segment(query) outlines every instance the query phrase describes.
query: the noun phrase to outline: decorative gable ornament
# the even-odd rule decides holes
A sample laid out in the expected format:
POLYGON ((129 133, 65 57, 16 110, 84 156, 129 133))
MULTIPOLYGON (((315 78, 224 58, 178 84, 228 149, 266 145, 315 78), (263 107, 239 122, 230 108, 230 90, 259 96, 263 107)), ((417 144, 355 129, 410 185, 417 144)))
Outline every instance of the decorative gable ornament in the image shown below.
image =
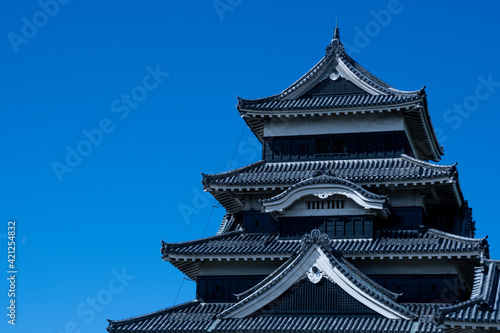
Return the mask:
POLYGON ((303 251, 308 248, 315 243, 327 246, 330 244, 330 239, 328 235, 324 233, 322 233, 317 229, 313 229, 310 234, 306 233, 303 237, 301 241, 301 251, 303 251))
POLYGON ((322 271, 316 266, 312 266, 307 272, 307 276, 310 281, 314 284, 317 284, 322 279, 323 275, 323 271, 322 271))

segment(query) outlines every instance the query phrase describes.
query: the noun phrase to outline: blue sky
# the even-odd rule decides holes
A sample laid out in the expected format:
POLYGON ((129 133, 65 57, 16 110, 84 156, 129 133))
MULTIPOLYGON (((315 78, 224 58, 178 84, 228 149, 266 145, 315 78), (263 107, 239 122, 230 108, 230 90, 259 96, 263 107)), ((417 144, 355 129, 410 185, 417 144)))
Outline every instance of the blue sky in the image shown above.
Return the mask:
MULTIPOLYGON (((17 220, 16 327, 7 324, 8 281, 0 283, 1 306, 0 327, 3 332, 105 332, 106 318, 121 319, 172 306, 182 281, 182 274, 160 258, 160 240, 171 242, 195 239, 205 235, 214 235, 224 212, 222 208, 211 208, 214 199, 202 192, 200 172, 213 173, 252 163, 260 158, 260 147, 236 111, 236 97, 257 98, 280 92, 314 65, 323 56, 338 17, 342 40, 352 57, 377 76, 397 88, 411 91, 426 85, 431 116, 446 152, 441 164, 458 163, 461 186, 474 211, 478 237, 489 235, 492 257, 500 259, 500 229, 497 222, 498 154, 497 140, 500 98, 498 3, 490 0, 473 7, 467 2, 401 1, 251 1, 247 0, 193 1, 127 1, 113 2, 53 0, 2 2, 0 25, 1 71, 0 92, 0 246, 4 259, 1 267, 7 277, 7 221, 17 220)), ((194 299, 194 282, 185 281, 176 303, 194 299)))

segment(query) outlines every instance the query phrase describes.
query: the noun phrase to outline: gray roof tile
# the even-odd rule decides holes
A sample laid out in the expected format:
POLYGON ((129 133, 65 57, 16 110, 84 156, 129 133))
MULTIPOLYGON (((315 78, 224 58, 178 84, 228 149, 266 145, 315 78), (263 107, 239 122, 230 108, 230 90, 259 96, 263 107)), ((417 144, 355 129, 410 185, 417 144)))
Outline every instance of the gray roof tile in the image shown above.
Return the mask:
MULTIPOLYGON (((398 255, 402 254, 457 253, 481 251, 487 248, 488 244, 485 238, 476 239, 459 236, 434 229, 429 229, 424 232, 413 230, 391 230, 377 232, 373 239, 361 239, 329 240, 335 250, 345 255, 393 254, 398 255)), ((162 254, 166 260, 170 255, 193 256, 247 255, 280 255, 289 256, 300 250, 300 240, 279 239, 278 235, 266 233, 261 234, 249 233, 240 230, 193 241, 177 243, 162 243, 162 254)))
POLYGON ((312 177, 320 171, 328 171, 332 175, 356 183, 363 182, 363 183, 391 181, 408 181, 429 180, 446 177, 450 178, 456 175, 456 165, 438 165, 425 162, 402 154, 402 157, 394 158, 344 160, 312 161, 282 162, 270 162, 260 161, 238 169, 218 174, 203 174, 203 182, 205 186, 215 185, 240 186, 288 184, 294 184, 312 177))
MULTIPOLYGON (((274 315, 250 317, 242 319, 223 319, 214 324, 215 315, 228 308, 231 304, 207 303, 200 303, 195 301, 126 320, 109 321, 108 331, 112 333, 125 332, 129 333, 176 332, 182 333, 201 332, 207 332, 209 327, 213 326, 210 331, 219 333, 282 332, 290 332, 297 333, 306 331, 323 332, 353 332, 394 333, 410 333, 414 322, 410 320, 392 320, 377 316, 349 317, 328 315, 318 316, 274 315)), ((419 315, 416 331, 426 333, 439 333, 441 332, 432 321, 438 310, 439 305, 433 304, 402 304, 409 310, 419 315)))
POLYGON ((342 95, 326 97, 320 97, 300 98, 292 101, 288 100, 274 101, 276 100, 266 101, 262 101, 240 100, 239 106, 240 110, 279 111, 307 110, 361 107, 374 106, 395 105, 401 103, 414 101, 422 98, 421 96, 415 95, 402 96, 398 95, 383 95, 373 96, 365 94, 353 94, 351 95, 342 95))

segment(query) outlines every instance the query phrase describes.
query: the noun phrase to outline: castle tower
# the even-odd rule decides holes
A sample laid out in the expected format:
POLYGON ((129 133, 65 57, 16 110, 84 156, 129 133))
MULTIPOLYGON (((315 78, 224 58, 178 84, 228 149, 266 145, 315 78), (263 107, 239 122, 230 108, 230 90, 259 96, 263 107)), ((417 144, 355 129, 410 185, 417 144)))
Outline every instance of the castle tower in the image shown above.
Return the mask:
POLYGON ((254 100, 239 99, 237 108, 241 116, 262 144, 262 160, 232 171, 203 175, 203 186, 227 211, 216 235, 192 241, 162 244, 162 257, 197 283, 196 300, 149 314, 123 320, 110 321, 108 332, 212 332, 216 333, 295 332, 313 331, 330 332, 468 332, 484 330, 498 331, 500 327, 500 263, 489 259, 487 239, 475 239, 472 215, 460 187, 456 165, 437 165, 444 152, 437 140, 429 114, 425 89, 405 92, 392 87, 363 68, 345 52, 337 26, 325 55, 312 69, 279 94, 254 100))

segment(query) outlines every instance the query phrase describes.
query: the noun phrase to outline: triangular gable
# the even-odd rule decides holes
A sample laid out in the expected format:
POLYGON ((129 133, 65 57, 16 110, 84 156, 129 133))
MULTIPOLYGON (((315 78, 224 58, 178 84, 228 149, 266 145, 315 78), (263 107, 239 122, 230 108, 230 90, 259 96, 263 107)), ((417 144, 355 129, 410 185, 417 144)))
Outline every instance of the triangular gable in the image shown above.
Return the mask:
POLYGON ((315 284, 324 278, 336 284, 351 297, 382 316, 389 319, 403 319, 407 320, 414 319, 416 315, 410 312, 395 302, 397 295, 381 287, 368 278, 338 254, 332 254, 327 248, 330 239, 326 234, 322 234, 317 230, 313 230, 310 235, 306 234, 303 240, 303 249, 263 281, 253 288, 249 292, 243 299, 217 316, 221 319, 236 318, 244 318, 254 313, 257 309, 261 309, 283 296, 292 286, 303 279, 307 278, 315 284))
POLYGON ((274 314, 305 314, 316 313, 331 314, 370 315, 377 315, 377 313, 350 295, 340 287, 329 279, 325 278, 315 281, 305 277, 288 289, 285 293, 259 311, 265 314, 271 313, 274 314))
POLYGON ((346 79, 338 76, 333 76, 325 79, 319 83, 303 95, 301 96, 302 98, 319 97, 340 95, 355 94, 367 94, 365 91, 346 79))

